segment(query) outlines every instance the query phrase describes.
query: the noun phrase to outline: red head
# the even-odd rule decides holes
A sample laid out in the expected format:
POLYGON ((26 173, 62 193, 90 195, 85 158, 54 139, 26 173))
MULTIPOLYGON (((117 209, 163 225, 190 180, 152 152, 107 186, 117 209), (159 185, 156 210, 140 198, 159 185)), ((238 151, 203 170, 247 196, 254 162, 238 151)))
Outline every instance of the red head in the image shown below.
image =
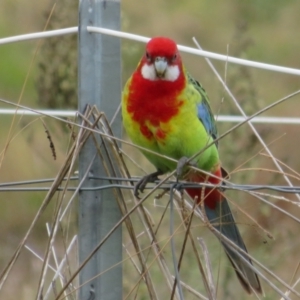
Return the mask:
POLYGON ((146 48, 146 52, 142 58, 140 65, 140 71, 143 78, 153 81, 158 80, 175 81, 179 78, 182 73, 182 64, 181 59, 176 43, 172 40, 168 38, 164 37, 155 37, 150 40, 147 44, 146 48))
POLYGON ((148 139, 156 138, 163 139, 167 132, 167 128, 163 131, 160 129, 159 124, 168 122, 174 116, 178 113, 179 109, 183 104, 182 97, 177 97, 185 87, 185 76, 180 55, 178 51, 176 43, 171 39, 163 37, 157 37, 151 39, 146 46, 146 50, 138 66, 137 70, 133 73, 128 90, 128 94, 125 94, 125 103, 127 111, 133 120, 140 124, 140 132, 148 139), (149 125, 159 128, 155 133, 153 128, 149 129, 149 125))

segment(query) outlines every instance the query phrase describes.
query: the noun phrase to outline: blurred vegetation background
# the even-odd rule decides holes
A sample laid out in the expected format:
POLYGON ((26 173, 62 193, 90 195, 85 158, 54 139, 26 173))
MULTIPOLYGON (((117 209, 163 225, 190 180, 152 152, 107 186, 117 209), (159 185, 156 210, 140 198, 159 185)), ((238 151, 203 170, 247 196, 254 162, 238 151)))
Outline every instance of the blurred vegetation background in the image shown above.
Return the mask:
MULTIPOLYGON (((209 1, 188 0, 184 1, 143 1, 123 0, 122 5, 122 30, 151 37, 160 35, 169 36, 181 44, 194 47, 191 37, 196 37, 203 49, 257 61, 300 69, 300 41, 298 37, 300 25, 300 2, 295 0, 209 1)), ((35 108, 77 109, 77 37, 73 35, 39 41, 30 41, 0 46, 0 98, 35 108), (21 90, 28 73, 28 78, 21 98, 21 90)), ((7 137, 14 117, 0 115, 0 182, 18 181, 55 176, 63 160, 68 147, 68 130, 65 126, 47 119, 46 123, 56 147, 57 159, 53 160, 42 122, 36 118, 17 117, 11 131, 16 135, 7 148, 7 137)), ((252 223, 236 209, 238 221, 250 253, 287 282, 292 282, 294 272, 299 262, 299 224, 275 210, 257 200, 236 192, 228 193, 229 197, 273 235, 274 239, 269 239, 260 229, 246 225, 252 223)), ((245 111, 249 115, 300 88, 300 78, 296 76, 248 68, 214 61, 215 66, 245 111)), ((52 8, 56 4, 47 29, 55 29, 77 25, 77 1, 63 0, 57 2, 49 0, 45 1, 3 0, 0 5, 0 38, 43 30, 52 8)), ((220 149, 223 165, 232 175, 232 182, 250 184, 285 184, 281 176, 272 171, 275 167, 269 158, 260 153, 262 147, 247 125, 235 131, 220 142, 220 149)), ((4 267, 29 225, 45 193, 19 193, 7 192, 0 195, 0 270, 4 267)), ((299 149, 299 125, 260 124, 255 126, 277 159, 296 171, 300 170, 299 149)), ((201 82, 210 98, 215 113, 240 115, 203 58, 195 56, 183 54, 185 65, 193 76, 201 82)), ((15 266, 13 276, 0 292, 0 299, 31 299, 35 296, 36 279, 40 271, 39 263, 28 253, 23 253, 24 258, 15 266)), ((123 64, 123 79, 124 83, 136 66, 144 48, 143 44, 125 40, 122 42, 123 64)), ((230 270, 226 271, 226 279, 220 290, 220 299, 247 299, 230 270)), ((264 114, 269 116, 300 117, 300 95, 275 107, 264 114)), ((43 243, 46 238, 45 223, 52 214, 51 205, 39 222, 39 226, 32 234, 30 240, 39 252, 43 254, 43 243)), ((300 218, 298 207, 280 199, 272 200, 275 204, 300 218)), ((229 129, 233 124, 218 123, 220 134, 229 129)), ((136 152, 134 158, 151 170, 151 166, 136 152)), ((271 290, 266 288, 266 299, 275 299, 271 290)), ((299 179, 291 179, 298 186, 299 179)), ((10 107, 0 102, 0 107, 10 107)), ((186 270, 192 275, 194 270, 186 270)), ((288 196, 294 201, 295 196, 288 196)))

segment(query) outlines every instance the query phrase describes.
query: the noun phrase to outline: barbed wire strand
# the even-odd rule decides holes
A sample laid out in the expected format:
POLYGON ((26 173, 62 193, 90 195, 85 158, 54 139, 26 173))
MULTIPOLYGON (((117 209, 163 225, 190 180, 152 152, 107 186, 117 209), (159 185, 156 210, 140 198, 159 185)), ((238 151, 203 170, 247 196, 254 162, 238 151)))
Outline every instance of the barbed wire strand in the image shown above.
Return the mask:
MULTIPOLYGON (((229 182, 226 182, 226 185, 218 184, 217 185, 209 183, 194 183, 181 181, 180 184, 183 189, 190 188, 196 188, 200 189, 204 187, 213 189, 214 188, 220 188, 226 190, 252 191, 263 190, 268 190, 285 193, 300 193, 300 186, 269 185, 257 185, 237 184, 229 182)), ((34 191, 48 191, 51 186, 47 187, 19 188, 13 187, 20 185, 30 185, 51 182, 52 184, 55 178, 48 178, 46 179, 28 180, 12 182, 0 183, 0 192, 5 192, 34 191)), ((100 185, 97 187, 89 188, 85 188, 81 187, 79 190, 98 190, 106 189, 111 188, 119 188, 133 190, 135 186, 131 186, 124 184, 109 184, 107 185, 100 185)), ((116 181, 131 182, 135 183, 139 181, 140 177, 127 178, 117 177, 102 177, 88 176, 89 179, 105 180, 110 181, 116 181)), ((170 180, 159 186, 159 189, 170 189, 170 186, 176 184, 176 181, 170 180)), ((77 185, 76 187, 69 187, 65 190, 72 191, 78 190, 77 185)), ((69 178, 70 181, 79 180, 78 176, 73 176, 69 178)), ((153 189, 153 186, 150 184, 145 187, 145 190, 153 189)), ((159 184, 163 181, 155 181, 154 184, 159 184)), ((58 189, 63 190, 64 186, 58 189)), ((63 179, 67 181, 67 178, 63 179)))

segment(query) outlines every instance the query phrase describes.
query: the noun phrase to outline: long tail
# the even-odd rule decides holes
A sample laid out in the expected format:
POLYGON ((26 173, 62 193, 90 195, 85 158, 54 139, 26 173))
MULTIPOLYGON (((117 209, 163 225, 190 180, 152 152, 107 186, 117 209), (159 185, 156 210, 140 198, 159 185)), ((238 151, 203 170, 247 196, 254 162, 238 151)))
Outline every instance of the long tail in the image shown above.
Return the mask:
MULTIPOLYGON (((206 216, 211 223, 219 232, 230 240, 246 253, 248 253, 245 245, 239 231, 237 227, 230 208, 228 202, 224 196, 222 200, 217 202, 213 210, 206 205, 205 206, 206 216)), ((216 234, 223 246, 229 259, 233 266, 236 272, 237 276, 245 290, 250 294, 255 290, 256 292, 261 294, 263 293, 259 279, 256 273, 252 270, 248 264, 244 262, 240 255, 244 258, 252 265, 251 259, 245 254, 241 253, 237 253, 230 247, 229 243, 223 240, 216 234)))
MULTIPOLYGON (((246 253, 248 253, 245 245, 237 227, 230 208, 226 198, 222 195, 218 189, 210 190, 206 188, 204 195, 205 199, 204 201, 205 205, 204 205, 207 218, 216 230, 231 241, 246 253)), ((241 257, 241 256, 252 265, 252 260, 245 254, 235 252, 228 242, 221 238, 219 234, 215 233, 222 244, 231 263, 236 272, 238 278, 245 290, 250 294, 254 291, 261 294, 263 293, 258 276, 241 257)), ((197 201, 199 201, 203 195, 201 195, 201 190, 197 189, 189 188, 186 190, 191 197, 197 201)), ((199 174, 195 174, 188 179, 194 182, 204 182, 204 177, 199 174)), ((219 183, 219 179, 211 177, 207 180, 215 184, 219 183)), ((221 178, 221 171, 219 168, 215 175, 221 178)))

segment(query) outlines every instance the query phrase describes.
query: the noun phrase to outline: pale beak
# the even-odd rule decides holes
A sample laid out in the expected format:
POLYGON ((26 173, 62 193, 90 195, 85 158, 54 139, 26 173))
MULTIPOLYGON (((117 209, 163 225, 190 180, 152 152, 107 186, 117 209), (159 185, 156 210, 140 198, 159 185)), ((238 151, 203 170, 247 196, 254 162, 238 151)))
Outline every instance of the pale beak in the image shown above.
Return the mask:
POLYGON ((156 57, 155 60, 154 65, 156 73, 157 76, 161 78, 162 77, 164 76, 166 70, 168 65, 167 61, 165 57, 156 57))

